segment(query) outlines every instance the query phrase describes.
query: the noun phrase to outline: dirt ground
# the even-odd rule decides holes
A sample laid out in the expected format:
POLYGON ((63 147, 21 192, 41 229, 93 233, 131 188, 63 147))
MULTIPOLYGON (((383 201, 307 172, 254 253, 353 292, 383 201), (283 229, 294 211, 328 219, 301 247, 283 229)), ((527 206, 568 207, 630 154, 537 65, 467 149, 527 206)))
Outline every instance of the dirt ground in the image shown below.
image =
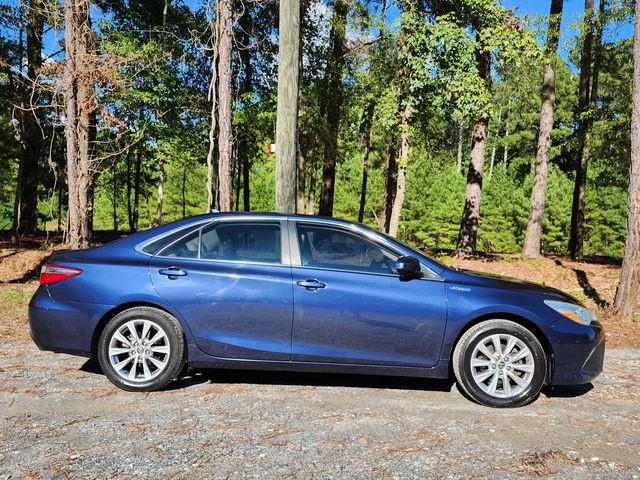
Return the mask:
POLYGON ((606 325, 609 347, 606 357, 604 373, 590 385, 575 388, 545 389, 535 403, 519 409, 499 410, 481 407, 463 397, 452 382, 381 377, 250 372, 216 370, 187 372, 162 392, 135 394, 121 391, 108 382, 95 363, 82 358, 39 351, 29 339, 25 308, 37 285, 37 271, 52 249, 0 249, 0 480, 11 478, 368 478, 560 478, 640 479, 640 348, 628 346, 640 344, 640 324, 618 325, 605 307, 613 299, 619 267, 610 262, 573 263, 561 258, 530 261, 508 256, 479 260, 444 259, 457 266, 526 279, 565 289, 593 307, 606 325))
POLYGON ((640 350, 618 349, 608 351, 605 372, 590 386, 572 389, 546 390, 534 404, 519 409, 499 410, 481 407, 464 398, 450 382, 379 377, 249 372, 213 370, 188 373, 161 392, 135 395, 113 387, 90 360, 40 351, 25 338, 5 338, 0 344, 0 478, 346 478, 497 478, 536 478, 549 475, 556 478, 640 479, 640 373, 637 368, 640 350))

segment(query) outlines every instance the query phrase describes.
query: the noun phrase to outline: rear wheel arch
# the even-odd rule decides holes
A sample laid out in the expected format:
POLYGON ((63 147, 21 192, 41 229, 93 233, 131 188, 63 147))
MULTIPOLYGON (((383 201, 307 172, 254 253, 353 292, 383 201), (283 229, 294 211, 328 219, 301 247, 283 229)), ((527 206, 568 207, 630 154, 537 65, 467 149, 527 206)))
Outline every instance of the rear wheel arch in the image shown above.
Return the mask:
POLYGON ((164 312, 175 318, 180 324, 182 328, 186 343, 188 344, 188 337, 190 334, 188 328, 183 323, 182 319, 166 308, 152 302, 137 301, 135 302, 130 302, 119 305, 106 312, 97 323, 93 333, 91 344, 91 358, 97 358, 98 343, 101 335, 104 329, 111 319, 122 312, 137 307, 144 307, 153 308, 164 312))
POLYGON ((470 329, 482 322, 490 320, 508 320, 518 324, 531 332, 540 343, 544 351, 547 363, 547 368, 546 383, 549 383, 553 375, 554 363, 554 356, 552 347, 548 339, 540 327, 530 320, 522 316, 509 313, 497 312, 480 316, 470 321, 461 329, 451 347, 449 354, 449 361, 450 377, 454 379, 453 368, 453 357, 455 349, 463 335, 470 329))

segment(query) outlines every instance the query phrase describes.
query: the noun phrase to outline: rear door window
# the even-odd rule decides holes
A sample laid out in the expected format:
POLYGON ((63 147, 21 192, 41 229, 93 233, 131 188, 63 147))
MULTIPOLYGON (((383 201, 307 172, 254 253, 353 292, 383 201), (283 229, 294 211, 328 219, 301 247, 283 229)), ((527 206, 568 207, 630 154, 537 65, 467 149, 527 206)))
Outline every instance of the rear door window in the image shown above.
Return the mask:
POLYGON ((279 223, 254 223, 250 224, 240 223, 217 224, 203 229, 200 254, 202 259, 213 260, 240 261, 278 264, 282 263, 281 252, 281 236, 279 223))
POLYGON ((282 264, 280 223, 251 223, 229 222, 209 225, 179 239, 161 250, 157 256, 172 258, 214 260, 248 262, 278 264, 282 264))

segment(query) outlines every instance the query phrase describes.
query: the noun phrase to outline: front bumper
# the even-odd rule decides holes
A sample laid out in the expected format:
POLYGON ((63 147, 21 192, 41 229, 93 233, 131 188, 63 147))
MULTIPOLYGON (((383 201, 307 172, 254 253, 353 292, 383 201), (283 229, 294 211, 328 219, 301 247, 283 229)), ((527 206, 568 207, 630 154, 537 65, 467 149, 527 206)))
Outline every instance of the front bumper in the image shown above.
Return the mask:
POLYGON ((109 305, 92 304, 67 301, 63 302, 55 301, 50 296, 46 286, 40 286, 30 301, 28 316, 31 337, 39 349, 85 356, 91 356, 91 350, 94 331, 99 321, 113 306, 109 305))
POLYGON ((605 353, 605 332, 600 322, 595 322, 588 326, 582 325, 564 317, 544 328, 544 332, 550 341, 553 355, 553 365, 549 381, 550 385, 575 385, 589 383, 602 372, 605 353))

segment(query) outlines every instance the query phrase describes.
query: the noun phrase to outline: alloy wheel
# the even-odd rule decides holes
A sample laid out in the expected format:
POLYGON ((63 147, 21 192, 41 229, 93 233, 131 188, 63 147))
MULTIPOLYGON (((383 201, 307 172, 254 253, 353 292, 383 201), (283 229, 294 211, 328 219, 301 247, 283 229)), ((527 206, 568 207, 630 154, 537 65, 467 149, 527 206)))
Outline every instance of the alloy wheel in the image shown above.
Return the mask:
POLYGON ((522 340, 515 336, 509 334, 499 333, 483 337, 475 347, 471 355, 470 364, 473 380, 485 393, 498 398, 508 398, 517 396, 527 389, 531 383, 535 372, 535 364, 532 352, 522 340))
POLYGON ((164 371, 169 361, 171 350, 168 336, 164 329, 154 321, 143 319, 134 319, 123 324, 114 332, 109 341, 108 354, 110 365, 119 377, 130 382, 140 383, 147 382, 155 378, 164 371))

